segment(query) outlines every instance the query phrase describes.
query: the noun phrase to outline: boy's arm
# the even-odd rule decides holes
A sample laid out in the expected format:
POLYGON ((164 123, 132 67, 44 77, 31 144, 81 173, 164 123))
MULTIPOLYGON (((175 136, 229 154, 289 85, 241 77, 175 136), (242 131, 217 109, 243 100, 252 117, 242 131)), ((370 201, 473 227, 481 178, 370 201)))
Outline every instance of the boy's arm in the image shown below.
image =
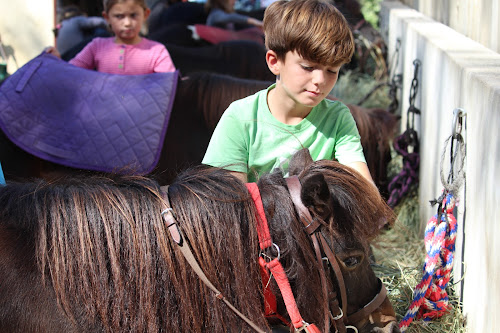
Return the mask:
POLYGON ((91 29, 100 27, 103 28, 107 28, 107 21, 102 17, 90 16, 92 17, 82 17, 78 22, 81 29, 91 29))
POLYGON ((346 165, 354 169, 358 172, 367 180, 371 183, 375 185, 370 173, 370 172, 366 163, 364 162, 358 161, 360 162, 354 162, 347 164, 346 165))
POLYGON ((377 193, 380 195, 379 191, 371 176, 369 169, 366 163, 364 162, 353 162, 346 164, 346 165, 354 169, 358 172, 367 180, 377 189, 377 193))
POLYGON ((248 178, 246 173, 240 172, 232 171, 231 174, 243 182, 246 183, 248 182, 248 178))

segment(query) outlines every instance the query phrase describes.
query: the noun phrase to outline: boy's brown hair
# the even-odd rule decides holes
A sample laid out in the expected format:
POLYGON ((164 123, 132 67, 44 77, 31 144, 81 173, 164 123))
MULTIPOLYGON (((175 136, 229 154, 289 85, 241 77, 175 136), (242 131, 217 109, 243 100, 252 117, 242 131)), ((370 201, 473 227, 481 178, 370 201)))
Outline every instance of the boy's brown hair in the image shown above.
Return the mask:
POLYGON ((267 7, 264 14, 263 27, 265 35, 265 44, 268 50, 274 51, 279 59, 284 60, 287 51, 295 51, 304 59, 327 66, 338 66, 349 62, 354 52, 354 40, 348 24, 345 18, 332 4, 322 0, 277 0, 267 7))

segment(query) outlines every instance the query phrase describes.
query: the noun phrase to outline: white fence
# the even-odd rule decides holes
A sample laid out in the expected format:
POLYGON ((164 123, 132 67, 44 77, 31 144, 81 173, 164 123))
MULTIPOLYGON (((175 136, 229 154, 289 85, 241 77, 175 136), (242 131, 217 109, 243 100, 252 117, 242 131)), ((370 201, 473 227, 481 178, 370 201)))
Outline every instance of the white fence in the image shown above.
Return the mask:
MULTIPOLYGON (((44 48, 55 43, 54 35, 52 31, 54 27, 54 0, 0 0, 0 37, 7 56, 7 70, 11 74, 27 62, 42 52, 44 48)), ((1 56, 0 62, 2 62, 1 56)))
MULTIPOLYGON (((429 205, 429 201, 438 197, 443 189, 440 176, 440 162, 442 153, 450 148, 445 149, 445 140, 452 134, 453 110, 461 107, 466 113, 462 133, 466 141, 465 185, 459 195, 460 201, 457 214, 459 233, 455 254, 454 281, 463 280, 457 285, 458 292, 462 297, 469 332, 500 332, 500 223, 496 220, 500 215, 500 182, 497 178, 500 171, 500 142, 498 136, 500 125, 500 55, 444 25, 396 1, 384 1, 381 7, 381 29, 389 46, 389 57, 393 55, 397 39, 401 41, 399 65, 395 72, 404 74, 401 103, 403 131, 406 124, 405 115, 408 108, 409 92, 414 70, 413 61, 418 58, 421 62, 420 83, 415 105, 423 113, 416 119, 420 142, 420 183, 419 194, 421 223, 423 227, 437 211, 429 205)), ((444 163, 446 176, 447 172, 446 158, 444 163)))
POLYGON ((480 43, 496 52, 500 52, 500 41, 498 37, 500 33, 500 0, 403 0, 401 2, 417 10, 427 16, 450 27, 460 33, 480 43))

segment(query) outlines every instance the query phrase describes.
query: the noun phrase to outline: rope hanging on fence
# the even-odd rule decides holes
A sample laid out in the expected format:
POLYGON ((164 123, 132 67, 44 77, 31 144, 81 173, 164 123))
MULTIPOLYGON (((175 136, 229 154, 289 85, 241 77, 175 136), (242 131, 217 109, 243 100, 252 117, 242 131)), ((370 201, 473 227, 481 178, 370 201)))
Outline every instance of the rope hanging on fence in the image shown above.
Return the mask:
POLYGON ((438 214, 434 215, 428 222, 425 233, 425 243, 427 253, 423 269, 424 274, 420 283, 415 287, 414 298, 405 316, 401 321, 399 325, 401 332, 405 332, 417 314, 417 313, 426 320, 439 317, 446 313, 449 307, 446 288, 450 278, 453 265, 453 260, 457 228, 456 218, 452 215, 456 204, 455 199, 451 193, 448 193, 438 208, 438 214))
POLYGON ((414 104, 416 95, 418 90, 418 72, 421 62, 417 59, 413 61, 414 67, 414 75, 410 90, 410 105, 407 112, 407 119, 406 130, 394 140, 394 148, 403 158, 403 164, 402 169, 399 174, 394 177, 390 182, 388 186, 388 190, 390 194, 387 204, 393 209, 410 190, 412 184, 418 184, 418 177, 420 157, 419 152, 419 142, 418 135, 414 128, 415 118, 415 114, 420 114, 420 110, 416 108, 414 104))
MULTIPOLYGON (((456 194, 465 180, 463 168, 465 161, 465 143, 460 133, 461 127, 458 131, 454 122, 452 135, 445 142, 445 148, 441 158, 441 180, 444 187, 442 195, 436 200, 431 201, 432 205, 439 203, 437 213, 428 221, 425 232, 426 259, 423 268, 424 273, 421 282, 416 286, 413 300, 407 312, 399 325, 401 332, 405 332, 417 314, 425 321, 440 317, 446 313, 450 307, 446 288, 451 277, 457 231, 457 221, 453 214, 456 204, 456 194), (447 145, 451 140, 450 171, 447 179, 444 178, 443 163, 447 145), (459 167, 455 169, 458 153, 461 157, 459 167), (459 145, 458 149, 453 148, 455 140, 459 145)), ((461 110, 457 109, 454 112, 454 120, 458 117, 462 117, 461 110)))

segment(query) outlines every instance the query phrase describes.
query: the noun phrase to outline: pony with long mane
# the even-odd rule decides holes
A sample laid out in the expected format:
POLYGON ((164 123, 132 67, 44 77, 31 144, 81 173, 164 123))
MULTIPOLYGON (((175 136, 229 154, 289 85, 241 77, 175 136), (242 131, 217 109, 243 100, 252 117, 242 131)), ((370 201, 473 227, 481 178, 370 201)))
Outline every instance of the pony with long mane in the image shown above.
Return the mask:
MULTIPOLYGON (((31 183, 11 183, 0 188, 0 332, 121 332, 126 331, 245 332, 253 330, 238 317, 199 279, 170 237, 160 213, 165 209, 164 190, 153 180, 140 176, 110 176, 67 177, 49 183, 41 179, 31 183)), ((195 258, 208 278, 229 302, 265 332, 273 328, 264 315, 263 283, 268 284, 278 300, 279 312, 284 309, 276 281, 263 281, 259 272, 256 206, 244 184, 222 169, 201 166, 184 171, 167 189, 170 206, 180 229, 195 258)), ((290 162, 291 172, 296 173, 302 186, 300 197, 312 215, 322 223, 321 232, 336 253, 347 292, 347 299, 337 299, 347 310, 342 320, 363 332, 398 332, 393 309, 386 297, 369 311, 363 311, 350 323, 350 314, 366 308, 380 291, 381 284, 370 267, 365 250, 369 241, 378 234, 380 220, 394 220, 390 208, 380 199, 375 188, 354 171, 333 161, 312 162, 305 158, 290 162)), ((279 172, 262 176, 257 183, 273 240, 281 250, 281 261, 304 319, 321 327, 325 324, 324 312, 329 310, 329 296, 340 288, 334 277, 330 280, 328 296, 323 293, 318 265, 309 236, 305 233, 287 187, 287 182, 279 172)))

